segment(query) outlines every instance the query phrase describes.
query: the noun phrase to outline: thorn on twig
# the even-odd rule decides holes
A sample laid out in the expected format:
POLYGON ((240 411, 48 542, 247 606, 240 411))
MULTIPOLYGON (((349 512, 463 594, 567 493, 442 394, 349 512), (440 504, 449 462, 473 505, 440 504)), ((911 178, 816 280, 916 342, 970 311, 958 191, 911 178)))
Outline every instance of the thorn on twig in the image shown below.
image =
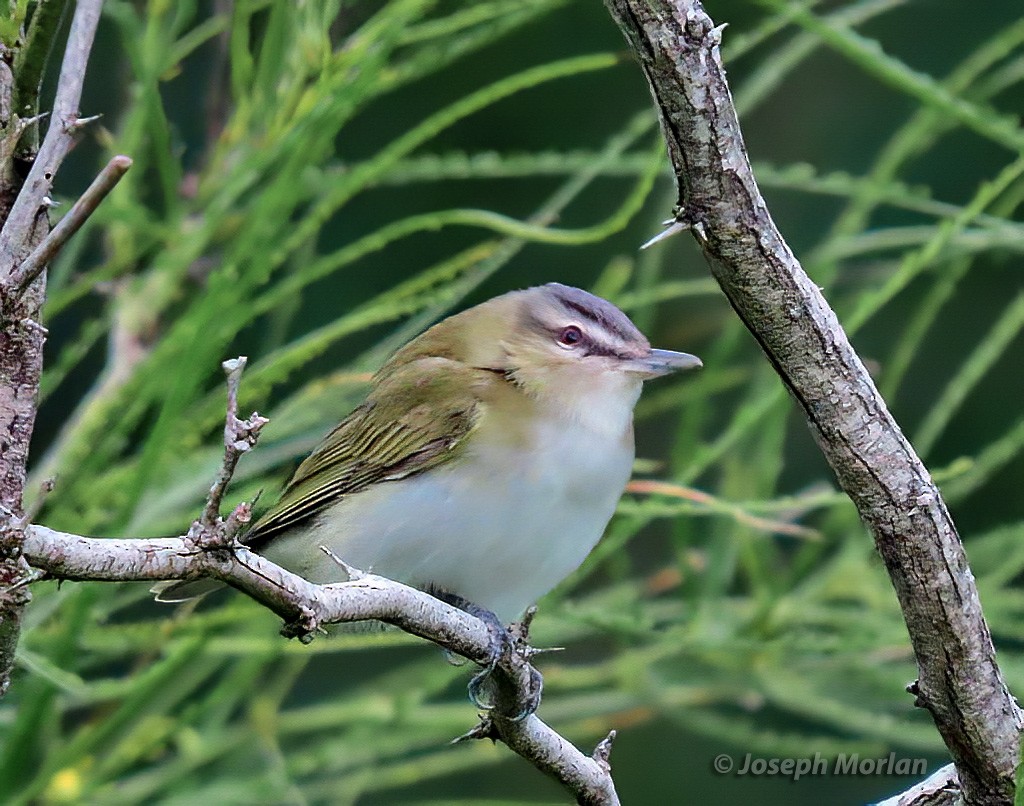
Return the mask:
POLYGON ((724 31, 728 26, 728 23, 722 23, 708 31, 706 38, 712 47, 715 47, 721 44, 722 40, 722 35, 724 31))
POLYGON ((610 773, 611 768, 610 763, 610 755, 613 743, 617 734, 616 730, 611 730, 608 734, 595 748, 593 752, 592 757, 602 769, 606 773, 610 773))
POLYGON ((17 590, 44 579, 49 575, 46 571, 31 567, 28 571, 8 586, 8 590, 17 590))
POLYGON ((479 722, 475 726, 465 733, 451 740, 450 744, 454 745, 465 741, 481 739, 489 739, 495 743, 500 737, 493 720, 487 715, 481 715, 479 722))
POLYGON ((539 648, 530 646, 526 646, 520 650, 521 654, 528 660, 538 655, 565 651, 566 648, 560 646, 539 648))
POLYGON ((39 123, 50 115, 50 111, 45 111, 27 118, 21 118, 18 122, 18 137, 20 137, 22 133, 30 127, 39 123))
POLYGON ((688 222, 681 221, 677 219, 669 219, 662 223, 666 226, 666 229, 657 234, 641 245, 640 249, 645 250, 657 243, 667 239, 692 227, 688 222))
POLYGON ((691 224, 691 227, 695 235, 702 245, 707 244, 707 234, 703 222, 696 221, 691 224))
POLYGON ((358 580, 369 576, 369 574, 355 567, 350 565, 342 559, 329 548, 325 545, 319 545, 320 550, 332 560, 336 564, 344 570, 350 580, 358 580))
POLYGON ((48 329, 32 318, 27 317, 20 320, 20 324, 29 330, 33 330, 44 337, 49 335, 48 329))
POLYGON ((103 117, 102 113, 86 117, 77 117, 65 125, 65 131, 70 134, 76 133, 88 125, 102 118, 103 117))

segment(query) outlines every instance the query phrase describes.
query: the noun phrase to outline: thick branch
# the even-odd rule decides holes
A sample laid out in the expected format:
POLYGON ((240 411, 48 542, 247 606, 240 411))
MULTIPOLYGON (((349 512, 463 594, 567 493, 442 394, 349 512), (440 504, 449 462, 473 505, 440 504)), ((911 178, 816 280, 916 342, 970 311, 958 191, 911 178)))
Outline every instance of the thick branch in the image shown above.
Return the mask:
MULTIPOLYGON (((0 235, 0 507, 0 635, 0 696, 8 689, 23 611, 30 597, 25 583, 30 571, 21 555, 22 530, 20 518, 29 446, 35 421, 45 332, 39 321, 45 290, 45 273, 22 291, 12 280, 12 272, 49 233, 43 202, 50 192, 55 173, 71 146, 86 64, 100 14, 101 0, 79 0, 76 6, 47 135, 24 184, 20 184, 11 163, 13 145, 22 132, 13 104, 30 105, 30 85, 21 83, 19 95, 12 86, 19 78, 0 71, 0 107, 10 114, 0 165, 0 210, 7 214, 0 235)), ((56 21, 47 16, 41 19, 51 30, 56 21)))
POLYGON ((680 193, 676 221, 692 228, 723 291, 802 408, 821 449, 873 535, 899 598, 918 662, 919 679, 913 688, 917 704, 929 710, 954 760, 967 803, 1010 803, 1022 716, 1004 684, 962 544, 936 485, 894 420, 828 304, 793 255, 772 220, 752 174, 719 54, 720 33, 697 0, 606 0, 647 76, 662 122, 680 193))
POLYGON ((957 806, 960 802, 960 790, 954 765, 948 765, 941 768, 924 780, 902 793, 880 802, 875 806, 957 806))

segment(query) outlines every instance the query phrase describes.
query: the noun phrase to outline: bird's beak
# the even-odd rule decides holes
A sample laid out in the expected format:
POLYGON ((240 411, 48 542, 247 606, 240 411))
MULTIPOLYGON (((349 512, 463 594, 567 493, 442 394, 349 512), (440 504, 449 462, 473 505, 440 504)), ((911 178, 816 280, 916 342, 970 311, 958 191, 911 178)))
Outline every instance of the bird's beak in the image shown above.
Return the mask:
POLYGON ((691 354, 659 349, 651 349, 649 355, 639 358, 632 358, 625 362, 624 370, 639 375, 645 380, 662 376, 678 371, 702 367, 702 362, 698 357, 691 354))

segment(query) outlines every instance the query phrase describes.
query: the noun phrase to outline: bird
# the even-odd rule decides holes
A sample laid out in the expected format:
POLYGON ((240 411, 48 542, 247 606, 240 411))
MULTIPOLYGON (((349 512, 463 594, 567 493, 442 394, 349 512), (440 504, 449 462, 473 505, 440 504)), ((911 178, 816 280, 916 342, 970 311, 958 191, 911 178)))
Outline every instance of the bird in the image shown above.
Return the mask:
MULTIPOLYGON (((314 583, 344 582, 346 574, 337 558, 348 565, 422 589, 465 609, 492 614, 501 624, 511 622, 580 566, 602 536, 631 475, 635 452, 633 414, 644 381, 702 365, 699 357, 654 348, 627 315, 609 301, 572 286, 550 283, 503 294, 442 320, 396 351, 374 375, 368 395, 299 465, 277 501, 240 537, 243 544, 314 583)), ((161 601, 179 601, 207 590, 210 580, 162 583, 155 589, 161 601)))

